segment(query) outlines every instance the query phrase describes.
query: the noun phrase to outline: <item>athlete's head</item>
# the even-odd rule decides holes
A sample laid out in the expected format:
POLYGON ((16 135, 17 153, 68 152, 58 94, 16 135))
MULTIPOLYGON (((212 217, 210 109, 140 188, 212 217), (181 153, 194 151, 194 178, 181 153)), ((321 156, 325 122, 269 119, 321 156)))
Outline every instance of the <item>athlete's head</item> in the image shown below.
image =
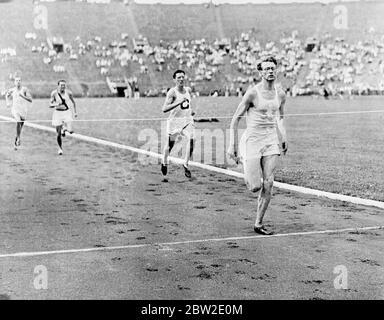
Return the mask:
POLYGON ((59 80, 58 83, 58 89, 62 92, 64 92, 66 88, 66 81, 64 80, 59 80))
POLYGON ((15 76, 14 79, 14 83, 17 88, 20 88, 21 86, 22 81, 21 76, 15 76))
POLYGON ((263 60, 258 63, 257 68, 261 75, 263 79, 267 80, 268 81, 273 81, 276 79, 277 71, 276 73, 277 66, 277 62, 275 58, 271 56, 264 58, 263 60))
POLYGON ((184 84, 185 76, 185 72, 182 70, 176 70, 173 75, 173 79, 174 79, 176 85, 179 86, 183 86, 184 84))

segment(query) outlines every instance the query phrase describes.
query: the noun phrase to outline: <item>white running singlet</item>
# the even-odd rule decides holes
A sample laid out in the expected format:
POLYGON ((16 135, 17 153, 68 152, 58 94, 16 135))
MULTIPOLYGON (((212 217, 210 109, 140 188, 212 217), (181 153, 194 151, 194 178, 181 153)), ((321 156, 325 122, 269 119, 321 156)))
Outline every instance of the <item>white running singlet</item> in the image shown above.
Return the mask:
POLYGON ((167 121, 167 131, 168 135, 180 134, 188 127, 193 124, 193 118, 191 114, 190 101, 191 103, 191 96, 188 89, 186 87, 184 93, 180 93, 176 88, 173 88, 176 97, 175 101, 181 101, 185 98, 189 101, 184 103, 184 104, 173 109, 170 113, 169 117, 167 121))
POLYGON ((269 155, 280 154, 278 133, 277 128, 277 119, 279 115, 280 102, 277 90, 274 90, 275 94, 273 99, 265 99, 260 92, 260 85, 256 85, 255 87, 257 94, 257 103, 249 108, 246 113, 246 120, 247 128, 241 139, 240 146, 240 154, 243 159, 258 158, 269 155))
POLYGON ((21 93, 26 96, 27 90, 25 87, 21 87, 19 91, 16 87, 15 87, 11 89, 12 101, 12 105, 11 109, 12 115, 16 118, 21 117, 24 119, 26 119, 28 111, 29 102, 24 99, 24 98, 20 97, 20 93, 21 93))

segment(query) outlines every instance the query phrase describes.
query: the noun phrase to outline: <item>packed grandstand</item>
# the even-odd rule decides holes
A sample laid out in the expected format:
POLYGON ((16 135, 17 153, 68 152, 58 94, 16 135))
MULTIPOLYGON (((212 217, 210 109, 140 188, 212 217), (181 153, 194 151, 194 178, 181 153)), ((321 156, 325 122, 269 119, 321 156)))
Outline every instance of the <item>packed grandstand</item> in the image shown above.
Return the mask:
POLYGON ((189 83, 196 95, 240 95, 253 83, 260 79, 255 65, 263 56, 274 55, 280 63, 280 83, 290 95, 347 95, 384 94, 384 24, 380 19, 384 4, 373 2, 343 3, 348 12, 348 27, 344 30, 334 28, 335 5, 311 4, 269 5, 145 5, 137 4, 132 1, 112 1, 106 4, 66 1, 47 2, 14 0, 0 3, 1 32, 5 35, 0 41, 0 69, 2 76, 2 90, 8 86, 15 70, 21 70, 25 82, 37 96, 45 96, 58 78, 66 78, 77 96, 101 96, 122 95, 129 96, 163 96, 171 84, 169 80, 173 70, 183 69, 187 70, 189 83), (42 7, 47 8, 47 28, 36 28, 36 21, 43 12, 42 7), (118 90, 119 84, 125 85, 125 91, 118 90), (26 19, 20 24, 20 14, 26 19), (276 24, 272 32, 270 27, 272 23, 276 24))

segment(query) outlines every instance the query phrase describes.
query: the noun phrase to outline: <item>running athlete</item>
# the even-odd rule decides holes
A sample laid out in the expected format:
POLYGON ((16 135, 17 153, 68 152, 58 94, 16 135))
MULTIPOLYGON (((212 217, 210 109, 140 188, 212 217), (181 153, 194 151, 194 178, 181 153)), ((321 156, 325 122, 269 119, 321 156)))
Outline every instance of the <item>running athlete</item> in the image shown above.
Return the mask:
POLYGON ((56 108, 53 112, 52 121, 52 125, 55 126, 57 134, 57 142, 59 147, 58 154, 61 155, 63 154, 62 145, 62 137, 65 137, 66 133, 67 132, 71 134, 73 133, 72 127, 72 123, 73 119, 77 117, 76 106, 73 96, 72 92, 66 88, 66 80, 58 80, 58 88, 51 93, 50 108, 56 108), (71 100, 73 107, 73 112, 68 104, 69 100, 71 100))
POLYGON ((164 113, 170 112, 167 122, 167 139, 165 145, 161 167, 161 171, 164 177, 164 181, 167 181, 168 165, 168 157, 175 144, 176 140, 179 136, 185 136, 188 140, 186 147, 185 162, 183 165, 184 173, 187 178, 191 178, 192 176, 191 172, 188 167, 189 161, 192 156, 194 145, 194 122, 193 117, 194 113, 191 107, 191 89, 184 86, 185 76, 185 72, 182 70, 178 70, 174 72, 173 77, 175 83, 175 87, 171 88, 168 92, 162 109, 164 113))
POLYGON ((32 97, 29 90, 25 87, 22 86, 22 80, 20 76, 15 76, 14 80, 15 86, 6 92, 6 104, 8 108, 11 108, 11 112, 13 117, 16 121, 16 136, 14 144, 15 151, 22 144, 20 138, 23 126, 26 120, 28 111, 28 107, 31 102, 32 104, 32 97))
POLYGON ((254 227, 254 231, 259 234, 268 235, 272 233, 263 226, 263 219, 270 201, 272 188, 274 180, 274 173, 277 163, 278 156, 287 152, 288 147, 285 128, 283 121, 284 115, 284 105, 287 97, 281 88, 277 88, 275 83, 277 63, 274 57, 268 57, 261 61, 257 67, 262 77, 262 81, 248 90, 242 99, 233 117, 230 128, 230 142, 228 152, 229 156, 237 162, 243 162, 245 182, 248 188, 252 192, 259 192, 257 211, 254 227), (238 144, 238 125, 240 118, 246 113, 246 129, 244 134, 241 139, 239 151, 238 144))

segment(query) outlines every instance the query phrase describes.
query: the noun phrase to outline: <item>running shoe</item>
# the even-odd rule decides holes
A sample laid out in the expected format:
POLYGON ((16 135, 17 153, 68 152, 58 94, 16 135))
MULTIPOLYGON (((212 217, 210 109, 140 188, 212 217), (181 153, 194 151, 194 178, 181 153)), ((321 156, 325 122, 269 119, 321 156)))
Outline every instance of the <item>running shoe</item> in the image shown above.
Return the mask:
POLYGON ((187 178, 191 178, 192 177, 191 172, 188 167, 187 168, 184 164, 183 166, 185 175, 187 178))
POLYGON ((259 234, 264 235, 272 235, 273 233, 273 232, 266 230, 264 226, 258 227, 254 226, 254 231, 259 234))
POLYGON ((168 175, 167 174, 167 170, 168 172, 167 168, 168 166, 164 164, 161 164, 161 171, 164 176, 168 175))

